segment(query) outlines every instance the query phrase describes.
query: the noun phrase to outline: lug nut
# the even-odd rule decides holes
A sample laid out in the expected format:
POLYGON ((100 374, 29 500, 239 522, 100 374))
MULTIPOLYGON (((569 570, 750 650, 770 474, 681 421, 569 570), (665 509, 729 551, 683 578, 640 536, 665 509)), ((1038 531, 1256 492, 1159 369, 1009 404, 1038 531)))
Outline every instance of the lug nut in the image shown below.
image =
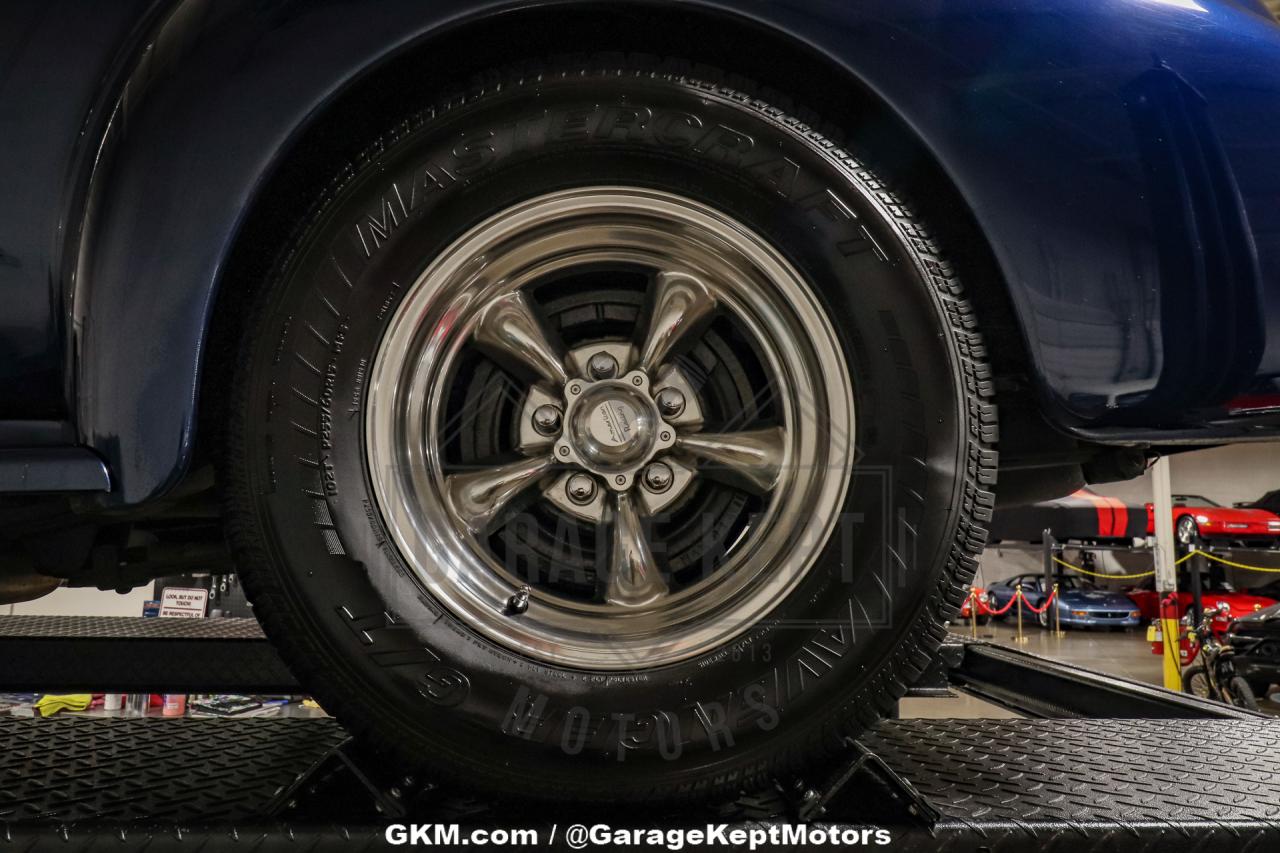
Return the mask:
POLYGON ((655 399, 661 413, 666 417, 676 417, 685 409, 685 398, 682 392, 672 387, 665 387, 658 392, 655 399))
POLYGON ((618 372, 618 361, 610 354, 604 351, 593 354, 588 361, 588 370, 593 378, 599 380, 613 377, 618 372))
POLYGON ((566 494, 572 502, 580 506, 588 504, 595 498, 597 487, 594 479, 587 474, 573 474, 566 483, 566 494))
POLYGON ((545 404, 537 407, 533 412, 532 419, 534 430, 543 436, 555 435, 560 429, 562 415, 559 408, 550 404, 545 404))
POLYGON ((662 462, 653 462, 644 469, 643 476, 643 483, 648 490, 657 493, 662 493, 670 488, 674 479, 674 475, 670 466, 662 462))

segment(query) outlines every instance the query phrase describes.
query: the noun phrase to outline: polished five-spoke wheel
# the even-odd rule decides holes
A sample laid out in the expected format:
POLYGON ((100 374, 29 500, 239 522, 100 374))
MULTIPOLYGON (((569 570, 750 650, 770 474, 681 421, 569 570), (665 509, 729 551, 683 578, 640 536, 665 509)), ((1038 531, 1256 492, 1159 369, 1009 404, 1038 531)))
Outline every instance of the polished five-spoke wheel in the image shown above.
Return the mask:
MULTIPOLYGON (((833 523, 848 479, 853 430, 851 381, 831 328, 806 283, 781 255, 745 226, 701 204, 666 192, 605 186, 548 194, 499 213, 461 237, 414 284, 388 329, 374 366, 367 427, 370 463, 381 508, 419 579, 461 618, 493 639, 550 661, 591 668, 647 667, 695 655, 745 630, 802 576, 833 523), (560 562, 583 565, 576 584, 557 584, 554 571, 500 546, 513 528, 546 526, 550 520, 589 528, 576 538, 603 545, 560 554, 560 562), (458 392, 480 368, 501 370, 510 400, 489 432, 509 439, 491 442, 483 456, 455 452, 458 437, 493 407, 492 394, 458 392), (634 317, 605 322, 550 321, 545 304, 566 287, 602 302, 622 290, 637 307, 634 317), (694 351, 710 336, 721 342, 754 391, 748 398, 722 399, 694 351), (704 537, 692 571, 672 567, 679 550, 659 537, 675 527, 717 526, 718 536, 704 537)), ((534 536, 557 539, 555 529, 534 536)))

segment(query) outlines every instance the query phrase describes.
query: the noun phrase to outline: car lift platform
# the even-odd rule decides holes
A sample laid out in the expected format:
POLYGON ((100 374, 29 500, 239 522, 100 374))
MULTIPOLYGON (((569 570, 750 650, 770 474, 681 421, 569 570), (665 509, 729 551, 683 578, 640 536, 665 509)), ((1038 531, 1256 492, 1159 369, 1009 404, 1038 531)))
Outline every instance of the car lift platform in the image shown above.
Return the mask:
MULTIPOLYGON (((778 779, 774 789, 725 804, 682 812, 629 808, 619 813, 588 813, 580 807, 534 809, 467 798, 423 780, 391 778, 330 718, 179 719, 67 717, 44 719, 0 717, 0 850, 340 850, 381 848, 387 823, 437 823, 538 829, 543 848, 566 849, 566 827, 578 823, 643 828, 727 823, 749 829, 804 821, 817 828, 886 827, 892 832, 893 850, 1209 850, 1280 850, 1280 720, 989 644, 952 637, 939 663, 912 693, 921 697, 960 689, 1024 714, 1022 719, 886 720, 846 748, 845 757, 807 779, 778 779)), ((131 672, 138 693, 163 683, 202 693, 205 675, 227 692, 279 692, 293 683, 250 619, 234 626, 129 624, 115 635, 104 635, 104 624, 63 619, 20 625, 0 616, 0 692, 33 687, 21 655, 76 643, 77 655, 101 662, 86 646, 132 642, 138 654, 123 673, 80 670, 67 659, 47 669, 47 691, 103 690, 131 672), (199 651, 181 673, 155 672, 148 683, 140 663, 166 643, 192 643, 199 651), (235 684, 236 655, 244 656, 246 680, 235 684)))

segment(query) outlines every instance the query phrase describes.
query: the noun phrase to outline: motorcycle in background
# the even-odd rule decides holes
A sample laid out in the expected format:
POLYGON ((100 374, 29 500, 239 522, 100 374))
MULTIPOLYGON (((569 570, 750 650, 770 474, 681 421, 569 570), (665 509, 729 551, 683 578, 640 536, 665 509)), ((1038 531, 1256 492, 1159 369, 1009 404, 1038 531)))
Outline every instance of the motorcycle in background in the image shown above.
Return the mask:
POLYGON ((1236 621, 1230 615, 1230 607, 1224 602, 1219 602, 1217 606, 1204 610, 1200 622, 1190 636, 1191 652, 1182 679, 1185 691, 1204 698, 1209 698, 1237 707, 1258 711, 1257 699, 1247 680, 1236 672, 1235 653, 1228 631, 1214 631, 1214 621, 1225 619, 1230 623, 1236 621))

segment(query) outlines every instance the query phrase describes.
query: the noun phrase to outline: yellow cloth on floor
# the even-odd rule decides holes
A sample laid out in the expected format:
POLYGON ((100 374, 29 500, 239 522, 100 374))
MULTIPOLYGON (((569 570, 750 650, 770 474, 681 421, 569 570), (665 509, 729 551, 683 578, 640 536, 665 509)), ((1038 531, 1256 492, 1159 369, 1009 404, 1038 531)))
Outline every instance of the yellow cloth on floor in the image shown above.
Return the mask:
POLYGON ((66 695, 43 695, 34 705, 42 717, 48 717, 62 710, 81 711, 88 709, 92 701, 92 694, 70 694, 66 695))

